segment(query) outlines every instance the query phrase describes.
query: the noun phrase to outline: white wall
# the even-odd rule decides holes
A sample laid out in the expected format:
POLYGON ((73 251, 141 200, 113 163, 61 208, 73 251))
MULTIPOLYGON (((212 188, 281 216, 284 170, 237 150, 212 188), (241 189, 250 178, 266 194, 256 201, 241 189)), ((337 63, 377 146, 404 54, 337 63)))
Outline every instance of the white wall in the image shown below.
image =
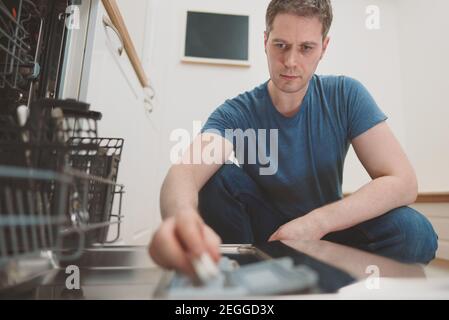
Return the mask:
POLYGON ((400 30, 401 72, 407 136, 407 150, 418 174, 420 191, 449 191, 449 104, 447 96, 449 89, 449 60, 449 38, 447 34, 449 30, 449 21, 447 17, 449 10, 449 0, 398 0, 398 6, 400 14, 398 18, 400 30))

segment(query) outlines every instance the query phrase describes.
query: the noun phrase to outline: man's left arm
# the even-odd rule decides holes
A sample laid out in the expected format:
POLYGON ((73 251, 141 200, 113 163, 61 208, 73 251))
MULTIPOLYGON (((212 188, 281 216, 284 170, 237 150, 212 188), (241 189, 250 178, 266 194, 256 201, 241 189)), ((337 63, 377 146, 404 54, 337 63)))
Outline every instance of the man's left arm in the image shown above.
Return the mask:
POLYGON ((415 172, 405 153, 386 122, 381 122, 352 140, 353 148, 362 164, 372 179, 371 181, 349 196, 343 199, 316 209, 305 215, 282 226, 271 236, 269 240, 287 240, 294 239, 313 240, 320 239, 328 233, 343 230, 363 222, 377 217, 395 208, 413 203, 417 196, 417 181, 415 172))

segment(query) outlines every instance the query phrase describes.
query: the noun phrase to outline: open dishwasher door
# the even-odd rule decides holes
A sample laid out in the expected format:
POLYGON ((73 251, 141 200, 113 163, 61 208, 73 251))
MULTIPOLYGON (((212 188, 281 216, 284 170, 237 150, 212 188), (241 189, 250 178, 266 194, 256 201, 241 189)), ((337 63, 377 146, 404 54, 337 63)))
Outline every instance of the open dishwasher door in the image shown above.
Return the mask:
POLYGON ((271 296, 334 293, 343 287, 353 283, 356 279, 347 272, 315 258, 281 242, 271 242, 262 244, 250 245, 246 244, 222 245, 221 250, 223 256, 219 263, 220 275, 205 284, 199 284, 183 275, 168 271, 163 277, 155 293, 155 298, 182 299, 231 299, 249 297, 262 297, 271 296))

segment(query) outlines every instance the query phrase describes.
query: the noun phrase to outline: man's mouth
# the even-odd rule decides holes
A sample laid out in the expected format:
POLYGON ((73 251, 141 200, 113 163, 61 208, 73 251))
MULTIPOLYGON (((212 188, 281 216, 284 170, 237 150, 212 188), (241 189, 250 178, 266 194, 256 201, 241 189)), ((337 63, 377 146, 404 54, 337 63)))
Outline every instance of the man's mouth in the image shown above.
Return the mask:
POLYGON ((299 76, 286 75, 282 74, 281 73, 280 77, 286 80, 294 80, 299 78, 299 76))

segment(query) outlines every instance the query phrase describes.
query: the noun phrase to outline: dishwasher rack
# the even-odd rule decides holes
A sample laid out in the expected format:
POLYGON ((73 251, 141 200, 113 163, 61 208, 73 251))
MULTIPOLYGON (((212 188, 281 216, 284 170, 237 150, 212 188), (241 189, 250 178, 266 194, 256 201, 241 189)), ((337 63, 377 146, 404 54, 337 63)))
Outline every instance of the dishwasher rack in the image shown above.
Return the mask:
POLYGON ((86 194, 85 205, 86 210, 90 215, 88 221, 91 225, 96 224, 100 230, 93 234, 89 234, 88 243, 112 243, 120 238, 121 207, 123 192, 123 186, 116 184, 120 159, 124 140, 120 138, 106 138, 72 138, 68 141, 69 149, 69 161, 70 167, 86 174, 84 179, 78 185, 79 194, 86 194), (111 240, 107 241, 108 230, 108 226, 107 222, 115 219, 117 226, 116 236, 111 240), (113 214, 114 196, 118 196, 118 204, 117 213, 113 214))
POLYGON ((70 176, 47 170, 41 170, 7 166, 0 166, 0 293, 4 290, 8 289, 28 280, 34 276, 51 269, 56 263, 55 253, 62 252, 61 247, 63 234, 61 232, 62 227, 67 223, 67 216, 65 212, 67 206, 68 192, 71 181, 70 176))
POLYGON ((124 140, 119 138, 98 137, 97 121, 101 119, 101 113, 89 110, 89 105, 72 100, 43 99, 32 103, 26 123, 21 126, 19 120, 10 115, 0 115, 0 165, 53 171, 57 173, 70 175, 72 181, 68 188, 65 211, 66 220, 62 231, 64 236, 62 247, 68 251, 77 251, 79 246, 79 233, 83 234, 83 247, 114 242, 120 238, 120 227, 122 222, 121 205, 124 192, 124 186, 117 183, 117 177, 124 140), (115 236, 108 228, 112 225, 116 226, 115 236))
POLYGON ((61 75, 63 71, 67 40, 66 22, 69 16, 66 12, 69 5, 73 4, 75 0, 1 0, 0 5, 0 113, 7 114, 13 114, 18 106, 25 105, 29 107, 32 102, 45 97, 55 98, 60 96, 61 75))
POLYGON ((65 210, 65 204, 70 181, 69 177, 50 171, 0 166, 0 245, 1 259, 10 256, 18 256, 39 250, 48 250, 56 248, 58 242, 57 227, 66 221, 65 210))
POLYGON ((34 34, 29 30, 42 30, 42 22, 41 12, 33 1, 27 0, 19 0, 17 1, 1 1, 0 4, 0 67, 0 88, 8 87, 18 89, 16 88, 26 87, 30 81, 36 79, 39 74, 40 69, 35 57, 36 53, 37 45, 41 37, 41 32, 34 34))

